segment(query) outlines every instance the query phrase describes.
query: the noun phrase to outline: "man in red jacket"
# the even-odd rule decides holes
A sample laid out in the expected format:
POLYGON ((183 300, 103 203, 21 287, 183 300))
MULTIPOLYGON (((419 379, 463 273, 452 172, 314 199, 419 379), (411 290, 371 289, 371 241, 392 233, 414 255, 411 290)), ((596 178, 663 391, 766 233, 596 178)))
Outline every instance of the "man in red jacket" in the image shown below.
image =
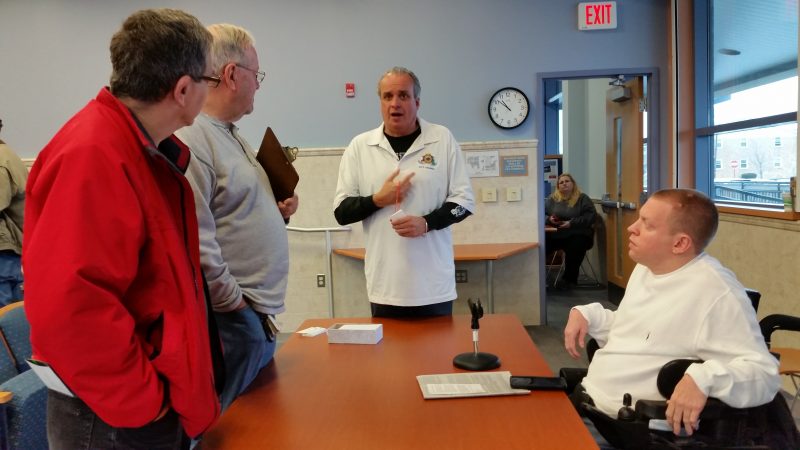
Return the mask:
POLYGON ((26 277, 26 310, 30 323, 34 358, 50 366, 66 387, 61 394, 48 384, 48 436, 50 448, 129 448, 170 449, 187 448, 188 439, 205 431, 219 415, 206 305, 200 268, 198 230, 191 188, 183 175, 190 159, 189 149, 172 135, 175 130, 192 123, 204 103, 209 85, 220 83, 206 68, 211 35, 195 17, 176 9, 141 10, 128 17, 110 42, 112 69, 110 84, 63 126, 39 155, 28 179, 23 264, 26 277))

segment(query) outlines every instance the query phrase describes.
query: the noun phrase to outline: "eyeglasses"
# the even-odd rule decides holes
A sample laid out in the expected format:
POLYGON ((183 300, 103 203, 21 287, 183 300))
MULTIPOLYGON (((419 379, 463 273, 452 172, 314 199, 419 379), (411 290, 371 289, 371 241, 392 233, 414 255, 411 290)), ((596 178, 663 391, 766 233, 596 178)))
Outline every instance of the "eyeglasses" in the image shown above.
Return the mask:
POLYGON ((195 81, 206 81, 207 85, 212 88, 214 88, 218 87, 221 81, 221 78, 217 76, 200 76, 198 80, 195 81))
POLYGON ((238 63, 235 63, 236 66, 252 72, 256 74, 256 78, 259 84, 261 84, 264 80, 266 75, 265 72, 252 69, 242 65, 238 63))

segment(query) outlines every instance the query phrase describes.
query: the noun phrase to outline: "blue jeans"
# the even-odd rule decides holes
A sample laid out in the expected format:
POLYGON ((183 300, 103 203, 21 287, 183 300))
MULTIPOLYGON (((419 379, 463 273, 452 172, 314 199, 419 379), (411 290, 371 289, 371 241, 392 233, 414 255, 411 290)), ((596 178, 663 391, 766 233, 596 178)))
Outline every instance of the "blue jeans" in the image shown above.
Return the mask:
POLYGON ((7 305, 13 302, 18 301, 23 299, 22 289, 21 291, 23 280, 21 270, 21 257, 12 251, 0 251, 0 307, 7 305))
POLYGON ((226 382, 220 397, 223 412, 249 386, 261 369, 270 362, 274 354, 276 346, 275 337, 271 341, 267 340, 259 315, 252 309, 248 307, 240 310, 222 313, 214 312, 223 346, 226 374, 226 382))
POLYGON ((112 427, 99 418, 84 402, 77 398, 71 397, 52 391, 48 391, 47 414, 47 432, 49 449, 128 449, 179 450, 188 449, 189 439, 185 434, 175 411, 170 410, 161 419, 138 428, 130 428, 112 427))

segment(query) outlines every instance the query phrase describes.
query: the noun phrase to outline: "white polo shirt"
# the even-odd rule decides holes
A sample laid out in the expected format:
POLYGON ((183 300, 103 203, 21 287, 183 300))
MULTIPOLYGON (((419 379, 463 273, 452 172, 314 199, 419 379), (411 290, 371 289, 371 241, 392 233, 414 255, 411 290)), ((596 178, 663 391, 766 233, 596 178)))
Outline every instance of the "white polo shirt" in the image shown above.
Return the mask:
MULTIPOLYGON (((452 202, 474 212, 474 196, 460 147, 448 129, 440 125, 429 123, 418 117, 421 133, 399 162, 383 132, 383 126, 356 136, 345 150, 341 161, 334 210, 345 198, 371 195, 379 191, 388 175, 399 166, 401 176, 414 172, 410 187, 399 208, 411 215, 423 216, 437 209, 446 202, 452 202)), ((422 236, 414 238, 401 237, 393 230, 388 217, 395 212, 396 206, 387 206, 377 211, 363 221, 366 243, 365 270, 369 302, 400 306, 420 306, 454 300, 457 296, 455 286, 453 250, 450 226, 441 230, 432 230, 422 236)))

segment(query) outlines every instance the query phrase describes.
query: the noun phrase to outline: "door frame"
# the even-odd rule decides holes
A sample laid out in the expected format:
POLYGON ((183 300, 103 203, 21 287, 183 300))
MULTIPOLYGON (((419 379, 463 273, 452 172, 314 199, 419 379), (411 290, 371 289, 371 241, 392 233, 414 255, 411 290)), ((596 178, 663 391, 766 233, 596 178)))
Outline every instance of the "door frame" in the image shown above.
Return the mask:
MULTIPOLYGON (((647 161, 648 179, 647 188, 649 193, 654 192, 662 187, 660 173, 662 158, 660 119, 661 121, 660 82, 659 71, 657 67, 646 67, 642 68, 618 68, 548 72, 540 72, 536 74, 536 101, 533 108, 536 117, 535 126, 539 144, 536 147, 538 168, 545 155, 544 145, 546 130, 544 109, 547 101, 544 97, 545 82, 553 80, 573 80, 593 78, 614 77, 618 75, 623 75, 627 78, 640 76, 648 78, 647 87, 648 106, 647 123, 648 135, 647 161)), ((539 252, 539 278, 540 317, 543 324, 547 324, 547 313, 544 242, 544 201, 540 200, 538 219, 536 224, 538 239, 542 251, 539 252)))

